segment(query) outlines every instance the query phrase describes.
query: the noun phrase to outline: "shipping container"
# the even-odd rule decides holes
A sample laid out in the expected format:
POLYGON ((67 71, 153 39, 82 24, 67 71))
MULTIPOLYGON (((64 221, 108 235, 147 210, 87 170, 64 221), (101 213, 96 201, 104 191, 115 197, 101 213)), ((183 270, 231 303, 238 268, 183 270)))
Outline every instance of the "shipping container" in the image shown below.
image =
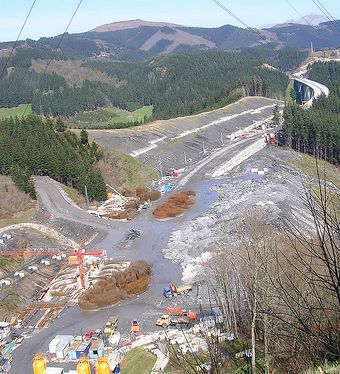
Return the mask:
POLYGON ((56 352, 56 357, 59 359, 64 359, 66 357, 69 347, 70 343, 67 341, 59 341, 61 342, 57 345, 56 352))
POLYGON ((56 338, 54 338, 49 344, 49 351, 51 354, 55 354, 56 353, 56 349, 59 343, 60 343, 60 339, 56 338))

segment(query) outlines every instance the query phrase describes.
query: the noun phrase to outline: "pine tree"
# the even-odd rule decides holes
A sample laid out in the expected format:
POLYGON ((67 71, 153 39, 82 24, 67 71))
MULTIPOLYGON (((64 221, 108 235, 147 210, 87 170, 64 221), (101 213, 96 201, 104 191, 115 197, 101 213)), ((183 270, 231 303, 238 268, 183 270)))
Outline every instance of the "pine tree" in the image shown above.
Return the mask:
POLYGON ((88 132, 83 128, 80 133, 80 140, 83 145, 88 145, 88 132))

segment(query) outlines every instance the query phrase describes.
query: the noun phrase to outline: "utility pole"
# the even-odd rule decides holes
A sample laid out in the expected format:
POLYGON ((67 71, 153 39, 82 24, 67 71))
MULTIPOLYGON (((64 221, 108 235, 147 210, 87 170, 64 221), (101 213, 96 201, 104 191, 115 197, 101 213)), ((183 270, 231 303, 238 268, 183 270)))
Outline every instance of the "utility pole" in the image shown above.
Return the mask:
POLYGON ((184 150, 184 163, 186 166, 187 162, 186 152, 184 150))
POLYGON ((163 178, 163 170, 161 157, 159 157, 159 170, 161 178, 163 178))
POLYGON ((205 144, 203 140, 202 143, 202 150, 204 155, 206 152, 205 148, 205 144))
POLYGON ((221 139, 221 143, 223 146, 224 143, 223 134, 221 131, 220 135, 221 139))
POLYGON ((85 196, 86 200, 87 208, 89 208, 89 199, 88 195, 87 186, 86 185, 84 186, 85 190, 85 196))

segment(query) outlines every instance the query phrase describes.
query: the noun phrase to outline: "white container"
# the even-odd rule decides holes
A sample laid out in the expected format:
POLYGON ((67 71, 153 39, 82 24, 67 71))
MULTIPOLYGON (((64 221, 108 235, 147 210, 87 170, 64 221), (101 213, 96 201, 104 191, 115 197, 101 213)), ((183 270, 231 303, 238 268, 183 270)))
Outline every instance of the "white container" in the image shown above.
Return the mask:
POLYGON ((59 359, 64 359, 66 357, 69 347, 69 342, 67 341, 60 341, 60 342, 56 348, 56 357, 59 359))
POLYGON ((49 351, 51 354, 55 354, 56 353, 56 349, 59 343, 60 343, 60 339, 56 338, 54 338, 49 344, 49 351))

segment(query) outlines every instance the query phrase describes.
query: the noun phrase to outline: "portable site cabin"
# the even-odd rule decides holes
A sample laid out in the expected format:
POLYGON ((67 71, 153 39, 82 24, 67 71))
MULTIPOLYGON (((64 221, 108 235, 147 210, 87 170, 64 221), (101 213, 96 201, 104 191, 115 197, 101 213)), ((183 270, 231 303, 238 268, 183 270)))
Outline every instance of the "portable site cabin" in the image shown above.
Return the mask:
POLYGON ((49 351, 51 354, 55 354, 56 353, 56 349, 59 343, 60 343, 60 339, 56 338, 54 338, 49 344, 49 351))
POLYGON ((1 351, 1 353, 5 359, 10 358, 13 350, 15 349, 16 345, 15 341, 11 341, 11 342, 5 345, 1 351))
POLYGON ((69 351, 70 342, 66 340, 61 340, 57 346, 56 349, 56 357, 59 359, 64 359, 67 355, 68 349, 69 351))
POLYGON ((68 352, 68 359, 71 360, 77 360, 77 357, 76 352, 78 348, 82 343, 82 341, 73 340, 70 344, 68 352))
POLYGON ((77 347, 76 352, 76 359, 78 359, 82 356, 88 356, 91 343, 92 342, 83 342, 77 347))
POLYGON ((57 347, 61 341, 69 343, 73 340, 73 336, 71 335, 56 335, 54 339, 49 343, 49 352, 52 354, 56 354, 57 347))
POLYGON ((71 335, 56 335, 55 338, 61 340, 70 342, 74 340, 74 337, 71 335))
POLYGON ((89 355, 90 359, 96 359, 102 357, 104 352, 104 343, 102 339, 92 340, 91 346, 89 350, 89 355))
POLYGON ((1 372, 8 372, 11 368, 10 360, 8 359, 2 358, 0 361, 0 368, 1 372))

